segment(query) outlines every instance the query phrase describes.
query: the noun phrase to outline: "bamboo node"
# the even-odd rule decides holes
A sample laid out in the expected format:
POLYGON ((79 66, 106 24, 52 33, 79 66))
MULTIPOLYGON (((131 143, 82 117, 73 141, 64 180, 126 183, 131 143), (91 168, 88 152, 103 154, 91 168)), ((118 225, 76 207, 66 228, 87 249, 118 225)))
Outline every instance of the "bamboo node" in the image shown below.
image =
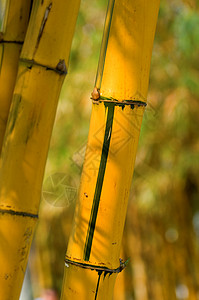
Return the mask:
POLYGON ((95 270, 97 272, 105 272, 106 274, 109 273, 109 274, 118 273, 122 272, 122 271, 127 265, 129 261, 129 259, 128 259, 125 261, 124 262, 121 258, 119 259, 120 263, 119 267, 115 269, 112 269, 105 267, 95 265, 87 264, 82 262, 78 262, 71 260, 67 258, 65 258, 65 265, 68 269, 70 264, 82 268, 86 269, 95 270))
POLYGON ((26 217, 38 219, 38 214, 34 214, 27 212, 16 211, 9 209, 0 209, 0 214, 5 215, 3 214, 8 214, 17 216, 26 217))
POLYGON ((23 41, 11 40, 5 40, 4 41, 3 36, 0 35, 0 44, 16 44, 23 45, 24 42, 23 41))
MULTIPOLYGON (((141 107, 146 107, 147 105, 147 103, 138 99, 130 100, 124 100, 120 101, 111 97, 112 98, 108 98, 106 97, 100 96, 100 97, 96 99, 97 98, 92 97, 93 103, 97 103, 98 104, 102 102, 107 103, 111 103, 116 106, 120 106, 125 107, 123 106, 129 105, 134 107, 134 105, 139 106, 137 107, 143 106, 141 107)), ((92 95, 93 97, 93 92, 92 95)))
POLYGON ((61 62, 61 59, 57 66, 53 68, 53 67, 46 65, 44 65, 40 63, 35 61, 36 60, 31 60, 24 58, 20 58, 20 62, 22 62, 28 65, 27 68, 30 69, 31 69, 33 65, 36 66, 44 68, 47 70, 49 70, 57 73, 61 75, 63 75, 67 74, 67 71, 66 66, 64 60, 61 62), (62 69, 61 66, 59 64, 60 63, 62 64, 62 69), (65 69, 63 66, 63 65, 65 65, 65 69), (59 68, 58 66, 59 65, 59 68))

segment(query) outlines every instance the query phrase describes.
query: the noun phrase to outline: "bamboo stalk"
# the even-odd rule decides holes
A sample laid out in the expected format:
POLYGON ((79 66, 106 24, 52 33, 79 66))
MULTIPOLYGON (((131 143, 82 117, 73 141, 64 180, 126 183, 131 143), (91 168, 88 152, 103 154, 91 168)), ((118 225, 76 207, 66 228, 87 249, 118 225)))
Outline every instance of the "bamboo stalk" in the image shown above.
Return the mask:
POLYGON ((1 238, 0 251, 1 266, 0 271, 0 299, 18 300, 23 280, 29 251, 35 227, 38 217, 38 210, 43 177, 47 154, 59 96, 63 81, 67 72, 71 44, 78 12, 80 0, 71 1, 67 0, 46 0, 40 1, 34 0, 30 21, 20 59, 19 68, 3 145, 0 169, 0 234, 1 238))
POLYGON ((21 0, 17 1, 11 0, 0 0, 0 153, 1 151, 2 145, 6 127, 8 115, 15 83, 17 74, 19 57, 25 36, 29 18, 31 2, 31 0, 21 0))
POLYGON ((77 202, 73 225, 65 260, 65 272, 62 290, 62 300, 71 299, 112 299, 114 285, 117 274, 125 267, 125 263, 119 260, 120 249, 129 193, 133 172, 139 135, 144 111, 146 105, 151 55, 159 7, 159 0, 155 0, 151 2, 143 0, 110 0, 107 15, 95 88, 92 94, 93 100, 89 134, 87 147, 81 180, 79 195, 77 202))

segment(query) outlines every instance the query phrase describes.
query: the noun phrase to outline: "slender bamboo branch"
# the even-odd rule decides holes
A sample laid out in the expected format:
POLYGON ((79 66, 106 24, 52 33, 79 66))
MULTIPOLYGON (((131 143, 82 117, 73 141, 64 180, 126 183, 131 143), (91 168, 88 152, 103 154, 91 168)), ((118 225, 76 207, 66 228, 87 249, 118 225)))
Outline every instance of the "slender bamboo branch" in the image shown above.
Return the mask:
POLYGON ((117 273, 115 270, 122 270, 125 264, 119 259, 122 236, 126 213, 129 193, 133 172, 139 135, 144 111, 146 105, 151 55, 159 7, 159 0, 155 0, 151 2, 143 0, 110 0, 107 15, 95 88, 92 94, 93 102, 88 141, 80 188, 72 230, 66 255, 65 273, 62 291, 62 300, 71 299, 112 299, 113 289, 117 273))
POLYGON ((21 0, 17 1, 11 0, 0 0, 0 26, 1 24, 0 33, 0 154, 6 127, 7 121, 13 92, 17 74, 19 57, 25 36, 29 18, 31 4, 31 0, 21 0))
POLYGON ((1 266, 0 271, 0 299, 15 300, 19 298, 20 291, 24 276, 29 251, 38 215, 38 210, 44 171, 49 144, 59 96, 63 81, 67 72, 70 49, 80 2, 80 0, 51 0, 40 1, 34 0, 29 26, 20 58, 19 68, 3 145, 0 169, 0 234, 1 238, 0 253, 1 266))

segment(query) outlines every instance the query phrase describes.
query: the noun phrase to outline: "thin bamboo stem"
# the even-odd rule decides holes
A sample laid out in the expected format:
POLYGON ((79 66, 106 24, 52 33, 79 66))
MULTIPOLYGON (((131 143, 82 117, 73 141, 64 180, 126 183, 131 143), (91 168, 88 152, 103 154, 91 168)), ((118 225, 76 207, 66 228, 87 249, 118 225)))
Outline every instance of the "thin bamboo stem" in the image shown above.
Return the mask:
POLYGON ((17 74, 19 58, 25 35, 28 24, 29 17, 31 4, 31 0, 21 0, 17 1, 11 0, 0 0, 0 26, 1 24, 0 31, 0 152, 1 154, 2 145, 6 127, 13 92, 17 74))
POLYGON ((81 183, 72 230, 66 255, 65 273, 62 291, 62 300, 71 299, 112 299, 114 285, 117 274, 125 267, 125 263, 119 260, 120 250, 129 194, 143 114, 146 105, 151 56, 160 0, 150 2, 143 0, 110 0, 100 57, 95 89, 92 95, 94 99, 93 103, 87 147, 81 180, 81 183))
POLYGON ((63 81, 67 72, 70 49, 79 7, 80 0, 71 1, 67 0, 46 0, 40 1, 34 0, 29 26, 20 58, 19 68, 3 145, 0 169, 0 234, 2 242, 0 244, 0 259, 2 263, 0 271, 0 299, 15 300, 19 298, 29 251, 35 227, 38 217, 38 210, 44 171, 57 104, 63 81))

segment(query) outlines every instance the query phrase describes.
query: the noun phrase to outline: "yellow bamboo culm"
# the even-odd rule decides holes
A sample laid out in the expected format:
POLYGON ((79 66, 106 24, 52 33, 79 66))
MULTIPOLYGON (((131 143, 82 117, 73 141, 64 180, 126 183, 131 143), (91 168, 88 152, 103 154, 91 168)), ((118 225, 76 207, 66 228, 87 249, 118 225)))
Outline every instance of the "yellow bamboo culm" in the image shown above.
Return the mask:
POLYGON ((19 68, 3 145, 0 167, 0 257, 1 262, 0 275, 0 299, 9 300, 17 300, 19 297, 27 262, 28 255, 35 227, 38 217, 38 210, 44 171, 49 144, 59 96, 63 81, 67 72, 70 49, 80 3, 80 0, 46 0, 40 1, 34 0, 30 20, 24 44, 20 58, 19 68))
POLYGON ((10 106, 15 83, 17 74, 19 58, 26 31, 28 24, 29 16, 30 12, 31 0, 0 0, 0 154, 1 150, 6 127, 9 110, 10 106))
POLYGON ((118 273, 125 267, 125 263, 119 260, 120 250, 129 194, 143 114, 146 107, 151 56, 160 0, 147 1, 143 0, 110 0, 108 8, 96 82, 96 86, 92 94, 93 103, 87 147, 82 174, 79 194, 77 202, 72 231, 70 237, 65 262, 65 272, 62 290, 62 300, 77 299, 86 300, 95 299, 99 300, 112 299, 115 280, 118 273))

